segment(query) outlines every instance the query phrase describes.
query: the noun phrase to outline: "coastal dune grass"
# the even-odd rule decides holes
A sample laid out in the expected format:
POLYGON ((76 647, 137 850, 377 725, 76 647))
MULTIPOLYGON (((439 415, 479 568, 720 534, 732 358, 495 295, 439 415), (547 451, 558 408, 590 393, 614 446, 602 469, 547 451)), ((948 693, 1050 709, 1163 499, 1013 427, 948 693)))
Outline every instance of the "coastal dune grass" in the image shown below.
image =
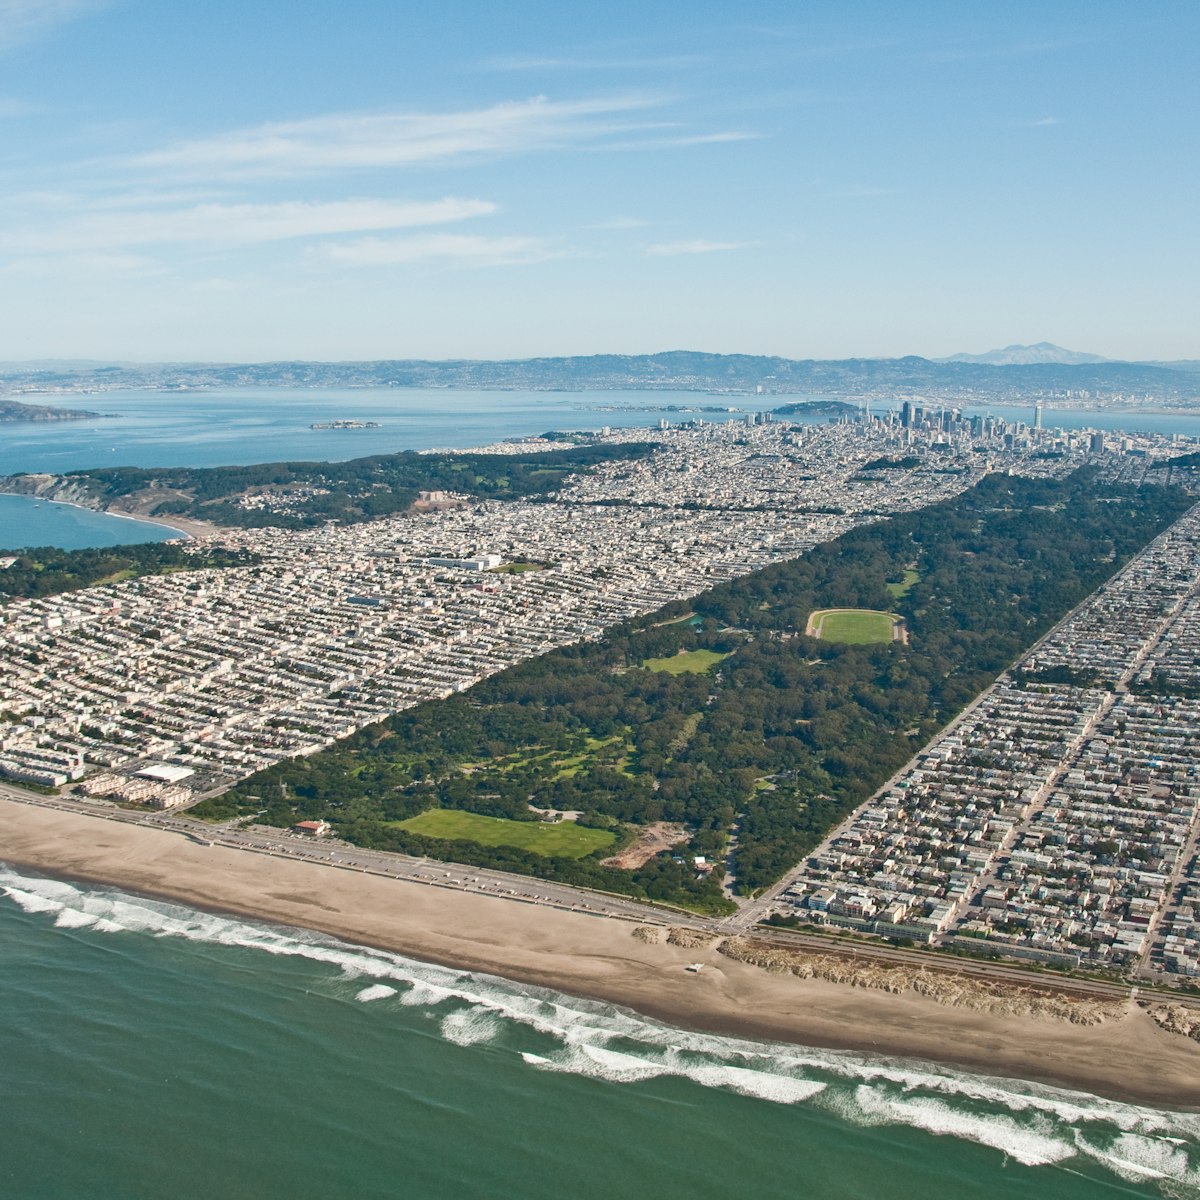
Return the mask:
POLYGON ((616 840, 615 834, 609 831, 582 827, 568 820, 552 824, 535 821, 516 821, 450 809, 432 809, 396 824, 407 831, 431 838, 472 841, 485 846, 509 846, 549 857, 582 858, 598 850, 608 849, 616 840))

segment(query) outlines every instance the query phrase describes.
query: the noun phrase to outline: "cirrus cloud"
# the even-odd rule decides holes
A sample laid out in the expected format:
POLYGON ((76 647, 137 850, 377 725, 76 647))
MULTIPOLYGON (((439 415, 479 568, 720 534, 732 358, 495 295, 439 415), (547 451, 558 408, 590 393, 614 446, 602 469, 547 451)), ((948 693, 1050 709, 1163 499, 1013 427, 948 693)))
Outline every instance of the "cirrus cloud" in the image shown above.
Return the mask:
POLYGON ((115 211, 91 211, 40 227, 11 229, 0 235, 0 249, 24 253, 57 254, 140 246, 203 243, 216 246, 239 246, 310 237, 441 224, 495 213, 496 204, 476 199, 447 198, 428 202, 401 202, 373 199, 318 203, 298 201, 260 204, 207 203, 169 210, 134 208, 115 211))
POLYGON ((181 143, 134 158, 132 166, 215 176, 287 176, 356 169, 396 167, 473 156, 508 154, 582 144, 615 133, 627 134, 648 126, 626 116, 658 103, 646 97, 627 96, 562 102, 539 96, 524 101, 500 103, 484 109, 439 113, 417 112, 332 114, 287 122, 274 122, 181 143))
POLYGON ((751 246, 753 243, 745 241, 715 241, 704 239, 694 239, 681 241, 652 244, 646 248, 645 255, 652 257, 668 257, 684 255, 695 255, 737 250, 751 246))
POLYGON ((107 5, 107 0, 0 0, 0 51, 35 39, 48 33, 56 27, 107 5))
POLYGON ((320 250, 329 261, 345 266, 364 267, 407 265, 422 262, 439 262, 445 265, 472 266, 498 266, 538 262, 562 256, 563 252, 554 248, 546 239, 527 236, 491 236, 460 234, 427 234, 406 238, 367 238, 345 243, 331 243, 320 250))

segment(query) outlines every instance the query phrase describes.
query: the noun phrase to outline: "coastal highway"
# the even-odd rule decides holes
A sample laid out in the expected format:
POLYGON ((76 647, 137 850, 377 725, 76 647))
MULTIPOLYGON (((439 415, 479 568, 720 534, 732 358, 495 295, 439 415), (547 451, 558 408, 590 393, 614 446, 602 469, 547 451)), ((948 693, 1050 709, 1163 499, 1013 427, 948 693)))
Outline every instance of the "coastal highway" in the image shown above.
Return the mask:
POLYGON ((76 801, 29 792, 0 782, 0 797, 59 811, 172 832, 199 844, 220 846, 429 885, 466 891, 516 902, 543 905, 577 913, 653 924, 707 929, 711 923, 698 916, 613 895, 483 868, 360 848, 331 838, 315 838, 262 826, 213 825, 173 812, 148 812, 123 808, 103 801, 76 801))
MULTIPOLYGON (((477 867, 360 848, 328 838, 314 838, 262 826, 212 825, 172 812, 146 812, 122 808, 103 802, 78 802, 29 792, 0 782, 0 798, 101 820, 114 820, 176 834, 203 845, 215 845, 393 879, 468 892, 505 901, 544 906, 586 915, 668 927, 683 927, 716 936, 747 933, 776 947, 957 976, 1104 1001, 1126 1001, 1139 990, 1126 983, 1068 977, 1000 962, 990 962, 810 932, 759 926, 749 930, 728 919, 713 919, 603 893, 477 867)), ((1157 988, 1158 997, 1200 1008, 1200 998, 1157 988)))

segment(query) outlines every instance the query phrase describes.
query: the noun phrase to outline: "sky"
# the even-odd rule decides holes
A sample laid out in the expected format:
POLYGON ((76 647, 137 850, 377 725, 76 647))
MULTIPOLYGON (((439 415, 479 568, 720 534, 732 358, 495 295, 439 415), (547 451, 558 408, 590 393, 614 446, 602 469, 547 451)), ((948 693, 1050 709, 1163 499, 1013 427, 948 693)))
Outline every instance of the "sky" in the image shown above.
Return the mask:
POLYGON ((928 0, 790 0, 786 3, 649 0, 473 2, 469 0, 0 0, 0 361, 77 358, 144 361, 506 358, 682 349, 820 358, 951 354, 1043 340, 1120 359, 1200 359, 1200 156, 1198 152, 1200 5, 1191 0, 1012 0, 991 4, 928 0))

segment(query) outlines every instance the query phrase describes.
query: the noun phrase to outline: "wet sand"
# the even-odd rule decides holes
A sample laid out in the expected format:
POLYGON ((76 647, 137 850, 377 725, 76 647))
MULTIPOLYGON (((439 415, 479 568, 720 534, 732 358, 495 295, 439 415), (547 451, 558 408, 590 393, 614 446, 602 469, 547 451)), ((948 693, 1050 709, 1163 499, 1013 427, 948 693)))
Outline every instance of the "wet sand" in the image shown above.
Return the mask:
POLYGON ((183 835, 0 799, 0 859, 45 873, 101 883, 223 912, 316 930, 356 943, 619 1004, 674 1026, 943 1063, 978 1072, 1049 1083, 1131 1102, 1173 1108, 1200 1108, 1200 1044, 1162 1030, 1134 1005, 1121 1020, 1086 1027, 1049 1019, 1001 1016, 946 1006, 912 993, 899 995, 779 974, 731 960, 715 951, 640 941, 631 922, 577 914, 500 898, 373 876, 350 870, 195 843, 183 835), (684 970, 693 961, 706 964, 698 975, 684 970))

